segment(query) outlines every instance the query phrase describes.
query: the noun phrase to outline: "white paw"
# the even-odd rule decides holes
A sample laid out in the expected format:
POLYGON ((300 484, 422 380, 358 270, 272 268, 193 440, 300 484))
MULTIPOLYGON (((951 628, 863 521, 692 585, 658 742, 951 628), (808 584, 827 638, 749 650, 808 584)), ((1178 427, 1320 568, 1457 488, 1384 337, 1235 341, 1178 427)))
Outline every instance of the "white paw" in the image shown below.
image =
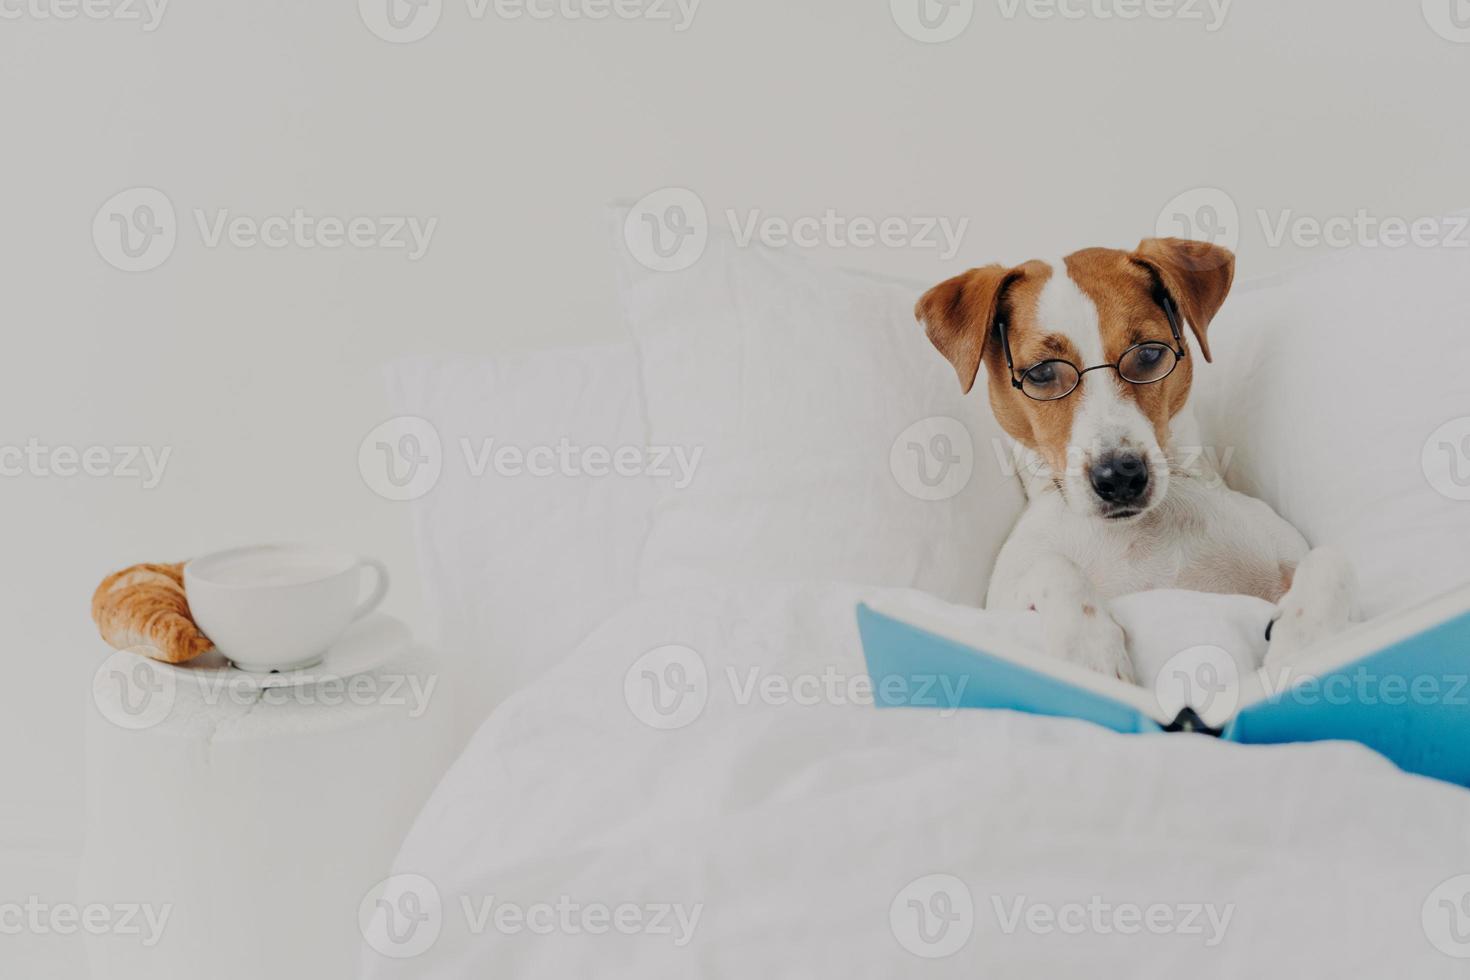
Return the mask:
POLYGON ((1292 587, 1279 602, 1270 628, 1269 643, 1263 666, 1277 669, 1294 664, 1320 642, 1343 630, 1354 618, 1356 602, 1356 582, 1352 567, 1335 551, 1320 548, 1308 553, 1296 570, 1292 587))
POLYGON ((1104 611, 1094 608, 1093 612, 1080 614, 1076 618, 1068 617, 1067 621, 1048 624, 1045 646, 1046 652, 1053 657, 1074 663, 1099 673, 1131 683, 1135 682, 1133 666, 1126 647, 1126 636, 1122 628, 1104 611))

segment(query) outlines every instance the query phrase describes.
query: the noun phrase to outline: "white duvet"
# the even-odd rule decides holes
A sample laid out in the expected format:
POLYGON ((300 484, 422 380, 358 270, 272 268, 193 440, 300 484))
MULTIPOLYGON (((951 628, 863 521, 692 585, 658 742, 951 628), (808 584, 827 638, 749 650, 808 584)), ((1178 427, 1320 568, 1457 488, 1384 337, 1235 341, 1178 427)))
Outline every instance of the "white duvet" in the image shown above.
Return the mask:
MULTIPOLYGON (((1470 933, 1470 906, 1451 879, 1470 873, 1470 792, 1408 774, 1354 743, 1242 748, 1197 735, 1119 736, 1084 723, 989 711, 877 710, 869 704, 853 606, 875 592, 837 584, 698 591, 631 606, 601 626, 554 672, 504 703, 483 726, 420 816, 381 895, 364 900, 366 978, 669 978, 1126 977, 1462 977, 1470 975, 1470 933)), ((1169 598, 1136 602, 1132 615, 1169 619, 1169 598)), ((1238 606, 1220 615, 1250 622, 1254 612, 1238 606)), ((1023 616, 995 627, 1027 630, 1023 616)))

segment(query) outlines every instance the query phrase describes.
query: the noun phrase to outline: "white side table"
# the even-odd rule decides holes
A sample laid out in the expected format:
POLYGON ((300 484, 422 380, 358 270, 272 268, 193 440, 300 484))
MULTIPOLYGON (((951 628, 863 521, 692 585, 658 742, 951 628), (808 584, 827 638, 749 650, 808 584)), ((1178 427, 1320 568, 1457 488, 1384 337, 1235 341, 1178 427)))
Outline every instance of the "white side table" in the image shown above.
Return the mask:
MULTIPOLYGON (((132 934, 119 929, 87 938, 92 980, 180 977, 253 980, 354 977, 362 943, 357 917, 359 900, 384 876, 415 815, 452 759, 449 693, 429 650, 413 647, 367 673, 315 687, 259 691, 176 679, 171 686, 150 662, 114 654, 98 670, 86 727, 87 835, 79 884, 82 908, 94 902, 115 909, 138 907, 132 934)), ((383 616, 376 626, 403 627, 383 616)))

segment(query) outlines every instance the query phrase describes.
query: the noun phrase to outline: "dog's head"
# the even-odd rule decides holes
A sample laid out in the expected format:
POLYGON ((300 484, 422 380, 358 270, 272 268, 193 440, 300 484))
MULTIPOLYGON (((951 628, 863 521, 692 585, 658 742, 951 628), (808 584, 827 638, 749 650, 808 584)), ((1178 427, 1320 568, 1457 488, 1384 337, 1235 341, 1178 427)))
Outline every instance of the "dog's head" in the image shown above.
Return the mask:
POLYGON ((982 364, 987 368, 990 403, 1000 423, 1010 435, 1039 454, 1069 506, 1079 513, 1125 521, 1143 514, 1165 498, 1169 475, 1167 455, 1170 421, 1186 403, 1191 386, 1193 358, 1185 338, 1186 324, 1206 362, 1211 359, 1206 329, 1226 297, 1234 277, 1232 252, 1212 244, 1171 238, 1144 240, 1135 251, 1089 248, 1052 263, 1033 261, 1009 268, 997 265, 974 269, 931 288, 915 309, 935 347, 953 364, 964 392, 971 390, 982 364))

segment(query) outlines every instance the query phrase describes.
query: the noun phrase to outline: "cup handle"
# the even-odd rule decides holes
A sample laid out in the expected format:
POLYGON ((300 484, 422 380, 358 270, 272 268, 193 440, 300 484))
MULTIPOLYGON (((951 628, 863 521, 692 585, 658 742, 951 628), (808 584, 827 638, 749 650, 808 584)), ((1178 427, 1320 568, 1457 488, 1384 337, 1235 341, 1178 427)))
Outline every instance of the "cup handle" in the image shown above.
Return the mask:
POLYGON ((372 593, 357 606, 352 617, 354 621, 361 618, 376 609, 382 602, 387 592, 390 580, 388 570, 382 562, 372 558, 360 557, 358 561, 358 569, 369 568, 376 572, 377 581, 372 593))

